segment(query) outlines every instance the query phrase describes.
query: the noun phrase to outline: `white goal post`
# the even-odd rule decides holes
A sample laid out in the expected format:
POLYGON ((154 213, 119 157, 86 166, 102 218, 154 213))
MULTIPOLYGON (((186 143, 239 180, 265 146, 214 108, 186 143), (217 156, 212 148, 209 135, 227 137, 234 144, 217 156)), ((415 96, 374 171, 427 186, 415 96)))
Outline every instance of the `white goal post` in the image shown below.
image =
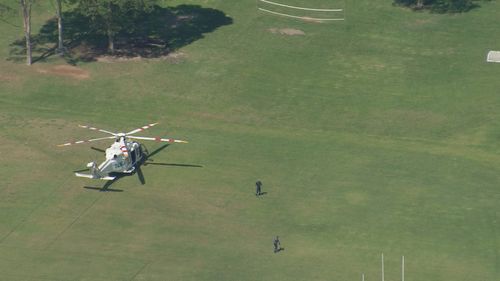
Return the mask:
POLYGON ((495 62, 500 63, 500 51, 489 51, 487 55, 487 62, 495 62))

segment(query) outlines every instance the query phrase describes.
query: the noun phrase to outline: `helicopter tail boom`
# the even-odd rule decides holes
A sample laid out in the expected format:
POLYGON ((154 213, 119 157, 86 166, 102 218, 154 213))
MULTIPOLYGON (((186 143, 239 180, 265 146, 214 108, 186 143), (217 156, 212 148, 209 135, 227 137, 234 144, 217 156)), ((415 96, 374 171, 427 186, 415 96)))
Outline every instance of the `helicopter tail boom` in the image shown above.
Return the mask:
POLYGON ((100 169, 97 166, 95 162, 91 162, 87 164, 87 168, 89 168, 90 172, 90 174, 76 173, 74 174, 78 177, 81 177, 93 179, 112 180, 113 180, 117 177, 113 177, 108 175, 104 176, 100 173, 100 169))

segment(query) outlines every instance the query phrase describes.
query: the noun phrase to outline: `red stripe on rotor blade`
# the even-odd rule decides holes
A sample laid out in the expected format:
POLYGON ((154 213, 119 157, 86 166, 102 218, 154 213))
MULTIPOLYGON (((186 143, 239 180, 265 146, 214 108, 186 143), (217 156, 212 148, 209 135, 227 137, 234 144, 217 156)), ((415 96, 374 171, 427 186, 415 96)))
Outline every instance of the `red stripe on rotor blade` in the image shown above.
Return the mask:
POLYGON ((155 137, 155 141, 160 142, 161 140, 161 138, 159 137, 155 137))

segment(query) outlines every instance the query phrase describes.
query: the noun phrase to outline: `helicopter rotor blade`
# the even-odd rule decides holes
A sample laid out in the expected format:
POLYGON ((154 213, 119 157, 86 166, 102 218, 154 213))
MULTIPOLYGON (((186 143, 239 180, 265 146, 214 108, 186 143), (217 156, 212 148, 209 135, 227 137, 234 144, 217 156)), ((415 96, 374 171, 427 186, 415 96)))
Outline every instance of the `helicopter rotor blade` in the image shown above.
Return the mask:
POLYGON ((128 135, 134 134, 138 132, 143 131, 152 127, 158 124, 159 123, 151 123, 153 124, 149 124, 137 129, 131 131, 125 134, 125 135, 129 136, 128 135))
POLYGON ((177 143, 188 143, 187 141, 174 139, 167 138, 153 137, 149 137, 133 136, 129 136, 127 137, 133 139, 150 140, 160 142, 177 143))
POLYGON ((78 125, 79 127, 88 129, 101 132, 110 134, 114 136, 118 135, 117 134, 106 130, 100 129, 93 127, 85 125, 78 125))
POLYGON ((107 188, 105 189, 97 187, 89 186, 84 186, 83 188, 91 190, 96 190, 102 192, 123 192, 123 190, 119 189, 115 189, 107 188))
POLYGON ((105 150, 98 148, 94 147, 90 147, 90 148, 99 152, 101 152, 105 153, 105 150))
POLYGON ((78 173, 86 171, 87 171, 91 170, 88 168, 84 168, 86 169, 75 170, 72 172, 77 173, 78 173))
MULTIPOLYGON (((156 149, 152 152, 148 154, 147 155, 147 160, 149 160, 149 158, 158 153, 170 145, 171 144, 163 144, 163 145, 156 149)), ((150 161, 152 161, 151 159, 150 161)))
POLYGON ((64 146, 68 146, 78 144, 92 142, 107 139, 114 139, 115 137, 113 136, 111 137, 105 137, 93 139, 77 141, 58 145, 60 147, 64 146))
POLYGON ((201 168, 204 167, 201 165, 189 164, 171 163, 165 163, 149 162, 145 162, 144 165, 155 165, 166 166, 183 167, 201 168))
POLYGON ((139 180, 143 186, 146 182, 144 176, 140 167, 137 167, 136 169, 139 180))

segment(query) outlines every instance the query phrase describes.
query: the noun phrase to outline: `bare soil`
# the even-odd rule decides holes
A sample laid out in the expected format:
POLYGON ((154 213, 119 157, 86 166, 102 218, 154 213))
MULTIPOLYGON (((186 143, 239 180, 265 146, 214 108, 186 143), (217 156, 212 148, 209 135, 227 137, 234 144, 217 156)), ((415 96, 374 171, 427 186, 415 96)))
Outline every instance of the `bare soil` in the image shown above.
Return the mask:
POLYGON ((112 63, 123 62, 138 61, 142 61, 146 60, 151 61, 166 61, 173 64, 177 64, 180 63, 186 59, 186 57, 185 53, 179 52, 174 52, 176 53, 171 53, 155 58, 146 58, 139 56, 130 57, 116 56, 108 56, 108 55, 96 57, 97 62, 112 63))
POLYGON ((18 80, 18 77, 14 75, 6 74, 4 74, 0 73, 0 81, 13 81, 18 80))
POLYGON ((77 67, 69 65, 55 65, 55 66, 39 68, 38 67, 37 72, 45 74, 49 74, 59 76, 63 76, 72 78, 80 80, 89 79, 91 74, 87 71, 77 67))
POLYGON ((284 28, 280 29, 276 28, 270 28, 269 31, 270 32, 274 34, 279 34, 292 36, 299 35, 306 35, 304 34, 306 33, 301 30, 289 28, 284 28))

